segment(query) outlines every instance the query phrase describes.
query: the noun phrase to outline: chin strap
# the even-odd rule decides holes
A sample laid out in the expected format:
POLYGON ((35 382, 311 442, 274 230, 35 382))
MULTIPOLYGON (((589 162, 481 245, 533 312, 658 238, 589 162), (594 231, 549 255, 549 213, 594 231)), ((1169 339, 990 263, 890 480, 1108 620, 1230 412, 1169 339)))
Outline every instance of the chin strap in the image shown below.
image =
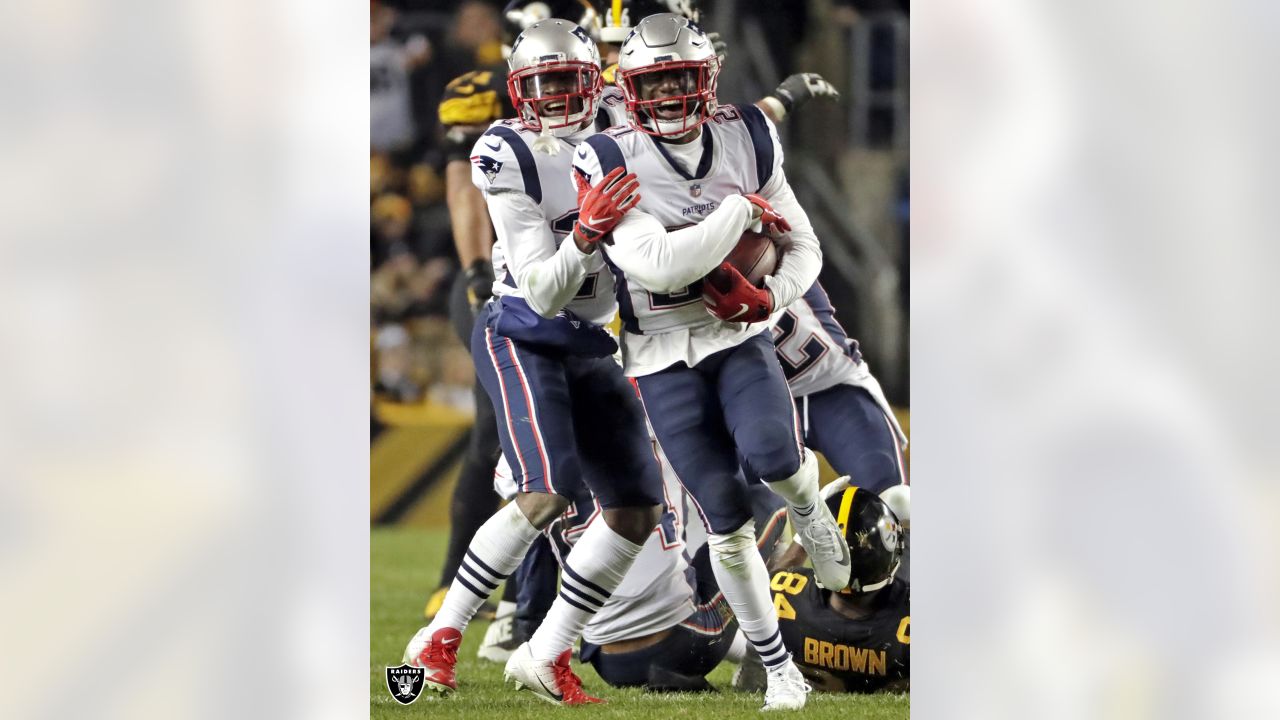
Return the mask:
POLYGON ((560 144, 550 129, 544 126, 540 135, 536 138, 532 144, 533 150, 551 156, 557 155, 560 151, 560 144))
POLYGON ((852 581, 850 586, 843 590, 839 591, 843 594, 850 595, 867 593, 882 589, 894 581, 897 572, 900 566, 901 562, 900 559, 892 568, 886 578, 878 582, 863 586, 858 584, 856 579, 852 581))

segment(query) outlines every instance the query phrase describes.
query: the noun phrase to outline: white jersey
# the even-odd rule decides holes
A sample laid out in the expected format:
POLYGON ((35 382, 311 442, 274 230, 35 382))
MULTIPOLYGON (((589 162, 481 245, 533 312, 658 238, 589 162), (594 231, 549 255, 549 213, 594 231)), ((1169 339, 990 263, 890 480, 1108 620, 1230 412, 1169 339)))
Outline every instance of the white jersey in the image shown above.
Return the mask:
POLYGON ((906 448, 906 439, 878 382, 862 358, 857 341, 849 337, 835 319, 835 311, 826 292, 819 283, 815 283, 802 298, 772 318, 772 336, 776 351, 793 396, 804 406, 803 397, 843 384, 866 388, 881 408, 891 424, 901 447, 906 448))
POLYGON ((734 346, 767 329, 767 324, 726 323, 709 314, 702 301, 702 277, 720 264, 751 224, 751 206, 741 195, 759 192, 791 223, 793 231, 779 242, 783 261, 775 275, 766 279, 780 308, 794 302, 815 280, 822 261, 817 241, 806 215, 795 200, 782 170, 783 153, 774 126, 755 105, 725 105, 703 127, 699 138, 677 149, 631 127, 614 128, 589 138, 574 154, 574 170, 594 184, 617 166, 638 174, 642 201, 613 231, 613 245, 605 247, 605 258, 618 284, 619 311, 625 332, 623 346, 624 371, 631 377, 648 374, 682 361, 691 366, 717 351, 734 346), (701 150, 697 167, 686 167, 672 155, 701 150))
POLYGON ((819 283, 815 283, 799 300, 772 318, 774 344, 793 396, 798 397, 822 391, 851 381, 859 375, 862 358, 856 341, 849 338, 834 317, 834 310, 826 293, 819 283))
MULTIPOLYGON (((613 278, 605 268, 600 253, 582 254, 572 242, 564 243, 578 218, 577 192, 569 174, 574 147, 607 124, 621 119, 621 104, 606 105, 602 100, 595 124, 569 138, 555 139, 561 150, 553 156, 532 149, 538 133, 524 128, 517 120, 498 120, 475 143, 471 155, 473 184, 485 194, 496 237, 492 252, 495 281, 492 289, 496 297, 510 295, 525 298, 536 311, 549 315, 563 308, 600 325, 611 320, 616 308, 613 278)), ((615 87, 603 96, 621 95, 615 87)))

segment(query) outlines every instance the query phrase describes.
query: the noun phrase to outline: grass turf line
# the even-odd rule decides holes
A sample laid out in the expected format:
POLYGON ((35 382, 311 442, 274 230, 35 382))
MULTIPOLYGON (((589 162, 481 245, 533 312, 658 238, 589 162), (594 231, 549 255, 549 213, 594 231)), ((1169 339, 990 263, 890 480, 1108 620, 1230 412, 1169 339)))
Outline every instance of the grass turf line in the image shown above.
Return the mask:
MULTIPOLYGON (((502 666, 477 659, 475 654, 488 623, 474 622, 465 634, 458 665, 459 693, 448 700, 431 700, 426 693, 411 705, 403 706, 392 699, 386 687, 384 667, 399 665, 406 642, 423 623, 421 613, 429 592, 434 589, 447 540, 447 532, 392 527, 374 529, 371 534, 371 616, 370 717, 374 719, 415 717, 564 718, 567 714, 596 718, 717 718, 760 718, 761 694, 737 693, 729 686, 733 667, 723 662, 708 678, 722 693, 650 694, 638 690, 611 688, 598 677, 590 666, 573 662, 588 693, 607 699, 607 704, 576 708, 559 708, 502 685, 502 666)), ((836 695, 812 693, 804 711, 792 715, 813 718, 876 720, 909 720, 910 703, 907 695, 836 695)))

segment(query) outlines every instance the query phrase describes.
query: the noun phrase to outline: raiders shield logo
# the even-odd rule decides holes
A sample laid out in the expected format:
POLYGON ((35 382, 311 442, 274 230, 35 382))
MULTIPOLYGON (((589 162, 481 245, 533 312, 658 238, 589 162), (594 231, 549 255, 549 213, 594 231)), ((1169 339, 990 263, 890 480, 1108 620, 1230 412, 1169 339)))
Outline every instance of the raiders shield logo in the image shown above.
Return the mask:
POLYGON ((394 699, 401 704, 406 705, 410 704, 418 698, 424 687, 425 669, 402 665, 394 667, 386 667, 387 688, 394 699))

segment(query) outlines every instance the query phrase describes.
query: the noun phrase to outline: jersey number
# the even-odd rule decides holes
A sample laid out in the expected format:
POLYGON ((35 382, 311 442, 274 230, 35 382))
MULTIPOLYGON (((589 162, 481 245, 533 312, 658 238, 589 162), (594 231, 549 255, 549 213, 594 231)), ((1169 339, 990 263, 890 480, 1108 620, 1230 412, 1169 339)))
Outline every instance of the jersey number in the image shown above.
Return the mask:
POLYGON ((555 219, 552 223, 552 229, 555 234, 570 234, 579 216, 579 210, 575 209, 555 219))
MULTIPOLYGON (((553 233, 559 235, 566 235, 572 232, 574 226, 579 216, 579 210, 573 209, 551 222, 553 233)), ((589 274, 585 279, 573 299, 595 298, 598 272, 589 274)))
POLYGON ((811 334, 800 348, 800 359, 796 361, 789 357, 783 346, 787 342, 795 335, 798 325, 798 317, 789 310, 779 317, 774 329, 773 341, 786 378, 789 381, 807 371, 824 356, 828 348, 815 334, 811 334))
POLYGON ((659 523, 655 531, 658 533, 663 549, 669 549, 675 547, 680 540, 679 521, 677 516, 674 510, 668 509, 662 515, 659 523))
POLYGON ((793 620, 797 617, 794 609, 787 600, 785 595, 776 592, 774 600, 774 604, 777 617, 781 620, 793 620))
POLYGON ((735 107, 727 105, 722 107, 712 116, 712 120, 718 124, 722 124, 726 122, 736 121, 741 119, 741 115, 735 107))
POLYGON ((779 592, 775 593, 774 602, 775 610, 779 619, 792 620, 796 619, 796 613, 784 594, 795 595, 801 592, 807 583, 808 578, 800 574, 784 572, 779 572, 771 579, 770 588, 779 592))
POLYGON ((679 307, 701 301, 702 289, 702 280, 698 280, 681 290, 669 293, 648 292, 650 308, 652 310, 661 310, 679 307))

